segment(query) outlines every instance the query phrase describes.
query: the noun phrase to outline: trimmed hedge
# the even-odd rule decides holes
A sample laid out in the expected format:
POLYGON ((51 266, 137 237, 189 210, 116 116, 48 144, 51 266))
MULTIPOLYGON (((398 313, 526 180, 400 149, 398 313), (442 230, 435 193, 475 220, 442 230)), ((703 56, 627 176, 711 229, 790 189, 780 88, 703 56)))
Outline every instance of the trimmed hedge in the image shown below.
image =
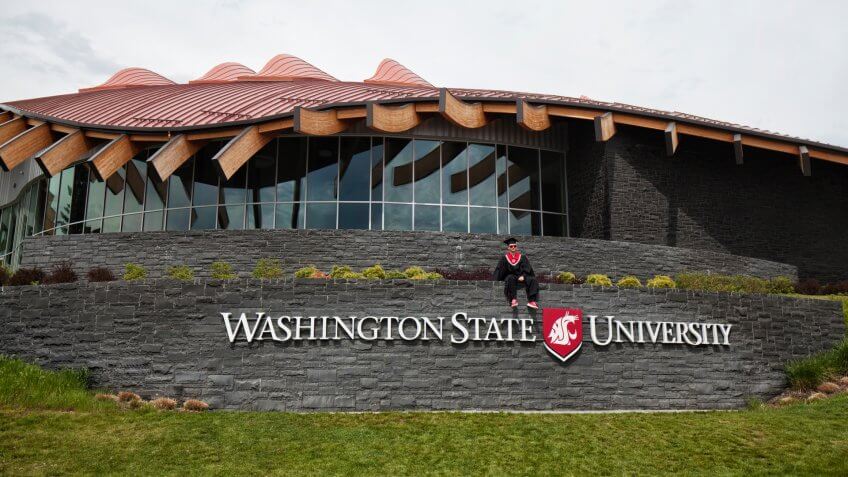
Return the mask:
POLYGON ((678 288, 689 290, 697 290, 719 292, 730 292, 772 294, 784 294, 793 292, 794 288, 791 280, 786 277, 778 277, 769 280, 745 275, 727 275, 696 273, 684 273, 676 275, 675 280, 678 288))

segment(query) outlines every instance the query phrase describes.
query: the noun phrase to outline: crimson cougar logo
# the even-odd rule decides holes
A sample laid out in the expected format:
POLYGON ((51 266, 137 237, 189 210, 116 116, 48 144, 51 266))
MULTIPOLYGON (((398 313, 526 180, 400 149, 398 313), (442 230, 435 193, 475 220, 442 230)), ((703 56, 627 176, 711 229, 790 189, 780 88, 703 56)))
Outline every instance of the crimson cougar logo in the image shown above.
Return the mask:
POLYGON ((566 308, 544 308, 543 313, 543 329, 544 343, 547 350, 562 361, 566 361, 581 348, 583 336, 582 329, 582 310, 566 308))

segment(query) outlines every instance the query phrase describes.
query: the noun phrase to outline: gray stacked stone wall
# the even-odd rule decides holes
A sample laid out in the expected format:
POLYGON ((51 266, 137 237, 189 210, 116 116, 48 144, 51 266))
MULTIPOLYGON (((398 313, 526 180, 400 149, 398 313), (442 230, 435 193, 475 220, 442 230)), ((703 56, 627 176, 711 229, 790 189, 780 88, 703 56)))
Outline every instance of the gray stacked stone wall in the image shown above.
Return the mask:
POLYGON ((761 258, 795 265, 802 276, 827 281, 848 280, 848 248, 844 247, 844 231, 848 229, 848 167, 819 160, 812 160, 812 175, 806 178, 799 169, 797 156, 745 147, 743 166, 736 165, 732 144, 684 136, 674 157, 667 157, 662 133, 621 125, 614 137, 599 147, 590 130, 571 128, 568 161, 572 234, 578 236, 598 236, 598 224, 608 224, 601 237, 613 240, 665 245, 761 258))
MULTIPOLYGON (((168 266, 185 264, 193 268, 197 277, 208 277, 214 261, 227 261, 243 276, 247 277, 259 258, 278 258, 288 274, 300 267, 313 264, 327 271, 334 265, 345 265, 360 268, 379 263, 386 269, 417 265, 429 268, 454 269, 493 268, 503 251, 502 236, 450 233, 335 230, 249 230, 243 231, 147 232, 35 237, 26 239, 23 245, 22 267, 48 267, 63 261, 70 261, 82 275, 93 266, 105 266, 120 274, 125 263, 137 263, 147 268, 151 277, 163 277, 168 266)), ((520 245, 538 273, 570 271, 580 274, 603 273, 615 278, 630 274, 646 279, 658 274, 673 274, 684 271, 707 271, 726 274, 746 274, 763 277, 787 276, 797 278, 797 270, 792 266, 763 260, 705 251, 613 241, 548 237, 522 237, 520 245)))
POLYGON ((732 295, 665 290, 625 290, 554 284, 541 292, 545 306, 576 307, 583 309, 583 348, 565 363, 547 353, 541 341, 529 343, 472 342, 462 345, 450 345, 450 315, 461 310, 474 317, 535 318, 535 335, 541 339, 541 313, 532 316, 524 308, 514 314, 503 303, 500 285, 489 282, 338 282, 318 280, 249 281, 158 281, 14 287, 0 290, 0 353, 20 357, 52 368, 83 367, 91 369, 94 386, 112 391, 133 390, 148 398, 159 395, 203 399, 216 408, 269 410, 510 409, 684 409, 739 408, 750 397, 770 398, 785 387, 784 363, 829 348, 844 337, 845 327, 838 302, 755 295, 732 295), (220 312, 267 312, 273 315, 442 316, 447 317, 444 341, 373 341, 229 342, 220 312), (620 343, 602 347, 589 341, 588 314, 613 315, 622 320, 715 322, 733 325, 728 346, 700 346, 620 343))

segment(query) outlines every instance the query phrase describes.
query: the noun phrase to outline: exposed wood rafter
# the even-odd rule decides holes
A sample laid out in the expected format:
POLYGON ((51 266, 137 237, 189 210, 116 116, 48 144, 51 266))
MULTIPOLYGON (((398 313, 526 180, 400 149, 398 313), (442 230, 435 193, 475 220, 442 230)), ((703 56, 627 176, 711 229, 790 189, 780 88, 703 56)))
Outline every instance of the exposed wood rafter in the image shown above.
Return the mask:
POLYGON ((810 155, 807 147, 803 145, 798 147, 799 163, 800 168, 804 176, 811 177, 811 172, 810 155))
POLYGON ((271 134, 261 134, 257 126, 249 126, 227 143, 212 159, 213 163, 216 164, 219 171, 226 179, 230 179, 238 170, 244 164, 275 137, 271 134))
POLYGON ((376 103, 369 103, 367 106, 366 121, 366 126, 371 129, 376 131, 388 133, 398 133, 407 131, 417 126, 421 123, 421 117, 417 111, 415 105, 411 103, 399 106, 387 106, 376 103))
POLYGON ((27 125, 25 119, 21 117, 17 117, 0 124, 0 144, 3 144, 26 130, 27 125))
POLYGON ((9 171, 51 144, 54 140, 48 123, 43 123, 24 131, 0 145, 0 165, 5 171, 9 171))
POLYGON ((320 111, 315 111, 297 106, 294 111, 294 118, 293 129, 296 133, 312 135, 330 135, 340 133, 347 129, 348 123, 339 118, 339 111, 335 109, 320 111))
POLYGON ((470 129, 479 128, 485 126, 488 122, 482 103, 467 103, 457 98, 453 95, 445 88, 439 89, 439 97, 438 112, 449 121, 459 126, 470 129))
POLYGON ((83 131, 76 130, 71 132, 64 137, 57 141, 34 157, 36 162, 47 177, 52 177, 76 162, 94 146, 94 143, 86 137, 83 131))
POLYGON ((525 129, 532 131, 542 131, 548 129, 551 125, 548 109, 546 105, 533 106, 522 99, 516 100, 516 122, 525 129))
POLYGON ((164 145, 155 152, 148 160, 152 167, 152 169, 158 176, 161 181, 165 181, 175 171, 187 160, 199 151, 206 143, 206 141, 189 141, 184 134, 180 134, 173 137, 164 145))
POLYGON ((137 144, 130 140, 129 135, 123 134, 111 141, 91 157, 88 162, 97 179, 103 181, 108 179, 123 166, 142 150, 137 144))
POLYGON ((679 143, 676 122, 669 122, 664 131, 665 142, 667 155, 670 157, 674 155, 677 149, 679 143))
POLYGON ((596 141, 601 142, 605 142, 615 135, 616 131, 613 113, 607 112, 594 118, 594 128, 596 141))
POLYGON ((737 165, 743 165, 744 161, 743 147, 742 138, 742 134, 734 134, 733 139, 733 145, 734 149, 735 161, 737 165))
POLYGON ((11 120, 13 117, 12 113, 8 111, 0 111, 0 123, 2 123, 11 120))

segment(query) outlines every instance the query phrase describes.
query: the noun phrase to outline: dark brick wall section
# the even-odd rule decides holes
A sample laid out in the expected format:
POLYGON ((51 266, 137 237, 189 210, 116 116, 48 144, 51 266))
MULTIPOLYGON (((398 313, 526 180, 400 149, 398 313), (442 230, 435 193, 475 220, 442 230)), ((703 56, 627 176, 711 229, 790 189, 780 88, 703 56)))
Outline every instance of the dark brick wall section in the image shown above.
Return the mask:
MULTIPOLYGON (((168 266, 183 264, 191 266, 198 277, 209 277, 212 262, 222 260, 228 262, 243 276, 247 277, 259 258, 275 258, 281 261, 287 273, 310 263, 328 271, 333 265, 348 265, 358 269, 378 263, 388 269, 417 265, 433 268, 493 268, 504 249, 501 236, 449 233, 331 230, 252 230, 234 231, 157 232, 59 236, 27 238, 23 244, 22 267, 39 266, 46 269, 64 259, 73 262, 82 275, 93 266, 106 266, 120 274, 128 261, 147 267, 150 278, 163 277, 168 266)), ((547 237, 524 237, 520 245, 538 272, 571 271, 579 274, 604 273, 614 278, 632 274, 644 279, 657 274, 673 274, 683 271, 709 271, 728 274, 747 274, 764 277, 783 275, 797 277, 797 271, 790 265, 713 252, 612 241, 547 237)))
POLYGON ((602 239, 610 239, 608 169, 610 162, 598 159, 604 154, 604 143, 586 140, 587 135, 594 135, 592 123, 585 122, 575 122, 570 127, 572 132, 567 157, 567 172, 570 220, 570 235, 574 237, 602 239))
MULTIPOLYGON (((845 328, 838 302, 769 296, 696 293, 672 290, 624 290, 554 285, 542 292, 548 306, 577 306, 586 313, 611 314, 623 320, 698 321, 733 324, 730 346, 690 347, 678 345, 626 344, 598 347, 591 343, 585 316, 583 349, 564 365, 548 354, 541 342, 518 344, 474 343, 457 347, 446 342, 357 341, 301 342, 293 344, 229 342, 219 312, 258 311, 296 315, 446 316, 445 339, 449 337, 451 313, 466 310, 470 316, 512 318, 510 310, 502 303, 501 286, 488 282, 333 282, 314 280, 263 282, 249 280, 180 282, 158 281, 5 288, 0 291, 0 353, 21 357, 51 367, 86 367, 91 370, 95 386, 110 390, 133 390, 149 398, 155 395, 204 399, 217 408, 271 410, 508 409, 682 409, 740 408, 748 397, 770 398, 785 386, 784 363, 832 347, 844 336, 845 328)), ((540 336, 540 313, 536 318, 536 337, 540 336)), ((523 308, 518 317, 529 316, 523 308)))
MULTIPOLYGON (((797 266, 802 277, 809 276, 829 281, 848 279, 848 247, 844 246, 844 231, 848 229, 848 167, 813 159, 811 177, 803 177, 796 156, 751 148, 745 148, 744 166, 736 166, 731 144, 682 136, 677 155, 667 158, 662 133, 623 126, 600 150, 589 132, 572 127, 569 173, 580 167, 603 170, 608 192, 608 203, 605 218, 609 223, 609 239, 714 251, 772 260, 797 266)), ((584 178, 572 175, 569 180, 573 224, 597 222, 597 197, 579 193, 584 178)), ((588 228, 582 235, 595 236, 594 228, 588 228)))

